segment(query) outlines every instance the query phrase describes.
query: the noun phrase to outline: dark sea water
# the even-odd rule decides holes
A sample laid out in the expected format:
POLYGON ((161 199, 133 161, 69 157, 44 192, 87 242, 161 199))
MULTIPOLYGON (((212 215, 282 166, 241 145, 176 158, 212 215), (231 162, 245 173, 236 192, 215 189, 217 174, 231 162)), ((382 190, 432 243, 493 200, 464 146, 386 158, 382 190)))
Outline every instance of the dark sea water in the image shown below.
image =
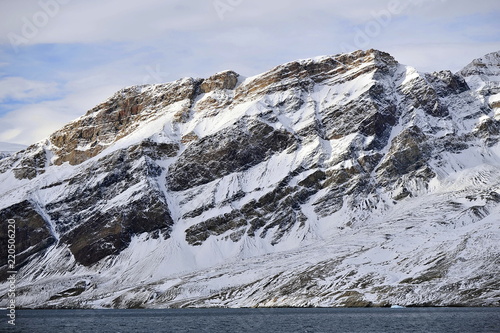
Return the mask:
POLYGON ((255 332, 259 333, 306 332, 354 332, 359 333, 368 332, 372 333, 409 332, 443 333, 456 332, 485 332, 500 333, 500 308, 415 308, 393 309, 388 308, 338 309, 288 309, 195 309, 163 310, 17 310, 16 315, 16 326, 8 325, 5 311, 2 311, 2 321, 0 325, 0 332, 53 333, 73 332, 78 333, 90 332, 95 333, 164 332, 255 332))

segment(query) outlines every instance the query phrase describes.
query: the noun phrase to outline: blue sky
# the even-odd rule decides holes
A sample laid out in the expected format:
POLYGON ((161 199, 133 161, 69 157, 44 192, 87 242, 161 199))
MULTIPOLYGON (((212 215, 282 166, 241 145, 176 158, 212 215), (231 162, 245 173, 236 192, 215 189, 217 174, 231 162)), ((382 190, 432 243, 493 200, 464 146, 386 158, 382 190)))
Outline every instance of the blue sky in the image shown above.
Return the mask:
POLYGON ((275 1, 253 0, 34 0, 0 0, 0 141, 30 144, 43 139, 66 123, 78 117, 125 86, 172 81, 185 76, 205 77, 222 70, 231 69, 245 76, 255 75, 287 61, 362 49, 376 48, 391 53, 399 62, 413 66, 423 72, 443 69, 458 70, 474 59, 487 53, 500 50, 500 5, 498 0, 372 0, 368 1, 304 0, 275 1))

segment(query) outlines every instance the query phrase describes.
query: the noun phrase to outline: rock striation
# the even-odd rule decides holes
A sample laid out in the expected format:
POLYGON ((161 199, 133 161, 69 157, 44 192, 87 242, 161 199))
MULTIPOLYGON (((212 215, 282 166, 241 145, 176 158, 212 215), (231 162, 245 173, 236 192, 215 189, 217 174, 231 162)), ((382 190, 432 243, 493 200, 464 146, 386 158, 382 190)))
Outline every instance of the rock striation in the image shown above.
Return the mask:
MULTIPOLYGON (((247 79, 232 71, 223 71, 205 79, 185 78, 171 83, 127 87, 37 144, 0 160, 0 218, 3 226, 9 218, 16 221, 19 305, 25 307, 82 307, 319 306, 455 305, 500 306, 500 229, 500 57, 498 51, 477 59, 457 73, 446 71, 423 73, 399 63, 390 55, 377 49, 289 62, 247 79)), ((7 236, 5 227, 0 232, 0 290, 6 291, 7 236)), ((0 296, 0 306, 6 306, 7 296, 0 296)))

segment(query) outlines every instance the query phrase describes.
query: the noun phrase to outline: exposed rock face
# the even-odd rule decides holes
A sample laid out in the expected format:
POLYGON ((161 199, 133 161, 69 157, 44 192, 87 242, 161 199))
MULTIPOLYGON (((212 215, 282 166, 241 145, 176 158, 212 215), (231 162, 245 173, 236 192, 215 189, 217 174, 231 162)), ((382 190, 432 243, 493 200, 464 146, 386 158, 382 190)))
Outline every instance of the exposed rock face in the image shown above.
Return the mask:
POLYGON ((462 77, 469 77, 477 75, 490 76, 498 76, 498 72, 500 69, 500 51, 496 51, 498 52, 493 52, 486 55, 484 57, 473 60, 470 64, 463 68, 459 73, 462 77))
POLYGON ((469 88, 463 77, 457 74, 454 74, 450 71, 440 71, 425 75, 426 78, 430 83, 439 97, 446 97, 452 95, 456 95, 464 92, 470 89, 469 88))
POLYGON ((389 153, 378 168, 379 172, 383 172, 387 173, 385 178, 391 178, 386 176, 396 175, 404 175, 419 169, 424 166, 425 166, 429 156, 427 156, 432 147, 429 147, 425 135, 419 127, 414 126, 406 129, 392 140, 389 153))
POLYGON ((64 127, 50 136, 51 149, 56 156, 53 162, 56 166, 68 161, 72 165, 77 165, 97 155, 110 145, 136 130, 141 123, 158 117, 157 110, 181 102, 183 106, 177 116, 181 121, 184 112, 188 109, 198 93, 200 80, 186 79, 161 85, 134 87, 124 89, 115 94, 112 98, 91 110, 84 116, 64 127))
MULTIPOLYGON (((500 114, 497 106, 500 102, 500 59, 497 52, 476 60, 456 74, 446 71, 425 74, 398 63, 392 56, 377 49, 291 62, 245 80, 230 70, 202 79, 185 78, 171 83, 125 88, 78 119, 52 134, 48 139, 0 160, 0 217, 4 225, 9 218, 15 219, 19 240, 18 249, 20 305, 37 307, 276 306, 358 306, 398 304, 405 305, 498 305, 500 188, 500 114)), ((6 230, 1 230, 0 251, 5 251, 6 230)), ((0 260, 5 275, 5 252, 0 260)))
MULTIPOLYGON (((127 150, 120 150, 105 156, 87 169, 88 174, 83 174, 67 180, 68 184, 75 189, 73 193, 64 197, 56 199, 46 206, 47 213, 56 225, 58 233, 62 236, 60 240, 68 245, 76 261, 84 265, 90 265, 111 254, 116 254, 122 251, 130 242, 133 235, 148 232, 161 232, 164 238, 168 238, 173 224, 166 200, 157 184, 149 179, 160 176, 161 170, 149 157, 150 152, 146 151, 138 152, 140 148, 151 146, 151 143, 146 141, 137 146, 133 146, 127 150), (100 179, 89 183, 89 175, 100 179), (100 174, 106 175, 100 178, 100 174)), ((166 157, 161 149, 156 146, 162 146, 156 143, 153 157, 166 157)), ((167 155, 174 153, 175 149, 167 150, 167 155)), ((65 186, 65 184, 56 184, 56 186, 65 186)))
POLYGON ((225 129, 213 135, 205 137, 189 145, 175 163, 170 166, 167 175, 167 184, 172 191, 180 191, 211 182, 217 179, 231 174, 235 172, 243 171, 264 161, 275 153, 280 152, 293 145, 295 141, 292 135, 285 131, 275 130, 270 126, 260 122, 243 122, 231 128, 225 129))
POLYGON ((200 91, 203 93, 208 93, 215 90, 223 90, 227 89, 231 90, 235 88, 238 82, 239 74, 232 71, 226 71, 224 72, 218 73, 214 75, 207 79, 203 80, 200 86, 200 91))
POLYGON ((0 272, 0 276, 3 281, 7 277, 6 272, 16 270, 23 266, 28 258, 33 255, 44 251, 55 242, 55 238, 51 231, 47 221, 37 211, 37 207, 28 201, 23 201, 0 210, 0 218, 2 222, 2 227, 0 230, 0 264, 2 268, 0 272), (8 229, 7 225, 9 220, 13 220, 15 240, 16 265, 13 268, 8 266, 8 229))

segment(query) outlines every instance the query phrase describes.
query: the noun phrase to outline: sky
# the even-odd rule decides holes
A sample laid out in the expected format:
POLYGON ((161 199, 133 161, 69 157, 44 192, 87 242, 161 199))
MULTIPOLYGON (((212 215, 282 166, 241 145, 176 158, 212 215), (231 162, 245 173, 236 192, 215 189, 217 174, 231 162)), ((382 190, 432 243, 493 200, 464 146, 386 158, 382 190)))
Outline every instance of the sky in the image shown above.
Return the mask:
POLYGON ((0 0, 0 142, 30 144, 46 138, 53 132, 127 86, 168 82, 184 77, 206 77, 223 70, 231 69, 244 76, 254 76, 287 61, 373 48, 388 52, 403 64, 410 65, 423 72, 447 69, 457 71, 476 58, 488 53, 500 50, 500 1, 494 0, 275 0, 0 0))

